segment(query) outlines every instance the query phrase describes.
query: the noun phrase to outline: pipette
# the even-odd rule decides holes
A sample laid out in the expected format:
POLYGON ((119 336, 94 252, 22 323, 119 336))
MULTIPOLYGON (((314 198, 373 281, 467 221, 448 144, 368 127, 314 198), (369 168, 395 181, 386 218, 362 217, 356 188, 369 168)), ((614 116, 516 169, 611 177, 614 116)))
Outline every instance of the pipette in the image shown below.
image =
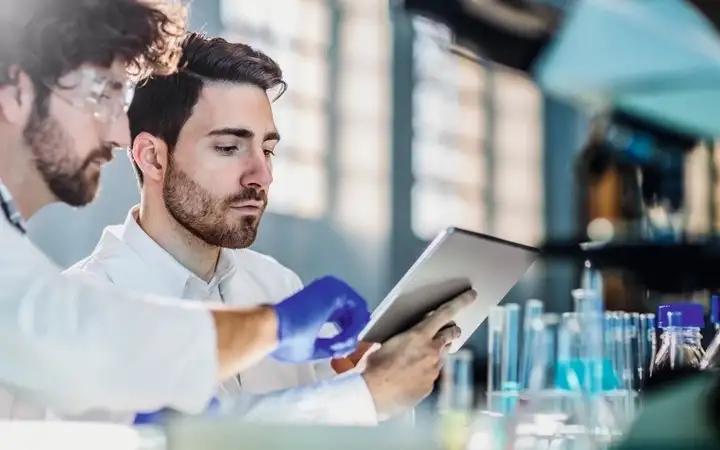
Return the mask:
POLYGON ((521 358, 519 372, 520 389, 527 388, 529 384, 530 373, 534 364, 534 359, 538 357, 537 353, 533 349, 533 345, 538 339, 542 339, 542 336, 538 335, 537 326, 533 326, 537 320, 541 319, 543 312, 543 304, 540 300, 534 299, 528 299, 525 305, 523 317, 523 345, 521 351, 521 358))

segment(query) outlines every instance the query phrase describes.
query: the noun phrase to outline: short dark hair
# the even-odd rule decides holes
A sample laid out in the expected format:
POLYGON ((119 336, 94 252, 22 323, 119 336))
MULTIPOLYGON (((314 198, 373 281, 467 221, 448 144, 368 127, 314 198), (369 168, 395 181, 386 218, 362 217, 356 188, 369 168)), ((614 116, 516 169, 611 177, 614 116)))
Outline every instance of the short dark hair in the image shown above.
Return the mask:
POLYGON ((128 64, 129 69, 139 80, 154 73, 169 74, 176 70, 180 52, 180 43, 184 36, 187 16, 185 8, 174 0, 0 0, 0 85, 15 83, 10 69, 17 67, 26 72, 40 92, 43 86, 55 86, 59 78, 85 64, 110 67, 115 60, 119 59, 128 64))
MULTIPOLYGON (((279 89, 274 99, 280 97, 287 88, 281 69, 277 63, 265 54, 247 45, 239 43, 231 43, 222 38, 209 38, 199 33, 189 33, 183 43, 180 63, 178 72, 167 76, 155 76, 148 79, 138 87, 128 113, 132 141, 142 132, 146 132, 165 141, 170 152, 174 149, 182 128, 191 115, 206 82, 226 82, 256 86, 264 90, 279 89)), ((132 161, 139 183, 143 181, 142 173, 137 165, 132 161)))

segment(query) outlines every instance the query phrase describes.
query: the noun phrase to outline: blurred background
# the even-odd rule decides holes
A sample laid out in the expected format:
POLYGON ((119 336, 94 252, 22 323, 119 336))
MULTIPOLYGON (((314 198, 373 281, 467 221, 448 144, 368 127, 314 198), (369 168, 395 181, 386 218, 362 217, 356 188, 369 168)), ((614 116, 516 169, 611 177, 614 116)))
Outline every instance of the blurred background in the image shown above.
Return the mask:
MULTIPOLYGON (((325 274, 335 274, 353 284, 373 305, 379 303, 437 233, 448 225, 458 226, 533 246, 546 237, 572 237, 594 217, 618 217, 622 201, 622 189, 612 172, 589 189, 575 189, 574 158, 587 134, 588 121, 572 108, 545 97, 527 80, 512 72, 449 53, 441 43, 450 39, 443 28, 393 10, 387 0, 195 0, 191 7, 191 28, 255 46, 275 59, 285 72, 289 90, 275 105, 276 119, 283 141, 275 159, 275 181, 255 249, 272 256, 298 273, 305 282, 325 274)), ((29 223, 31 238, 61 266, 67 267, 90 253, 105 226, 122 222, 129 208, 139 201, 137 186, 127 157, 120 153, 104 171, 101 196, 91 206, 75 211, 64 205, 48 206, 29 223)), ((577 285, 573 266, 536 264, 504 301, 521 302, 532 297, 544 300, 547 312, 571 310, 570 290, 577 285)), ((715 196, 705 191, 713 172, 705 153, 698 153, 700 160, 689 163, 689 208, 711 211, 706 218, 691 214, 691 226, 705 227, 716 220, 717 207, 704 208, 715 196)), ((627 309, 623 292, 608 278, 608 309, 627 309)), ((469 344, 484 355, 486 332, 482 327, 469 344)))

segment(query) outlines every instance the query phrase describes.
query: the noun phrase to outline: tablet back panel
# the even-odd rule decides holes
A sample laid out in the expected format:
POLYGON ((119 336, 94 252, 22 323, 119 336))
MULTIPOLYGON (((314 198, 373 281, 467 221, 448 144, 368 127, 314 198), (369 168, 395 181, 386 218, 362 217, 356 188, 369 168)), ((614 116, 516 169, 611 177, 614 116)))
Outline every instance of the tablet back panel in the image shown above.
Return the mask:
POLYGON ((537 249, 457 228, 448 228, 434 240, 373 313, 370 322, 361 336, 363 340, 382 343, 398 333, 405 331, 421 320, 428 313, 471 287, 478 292, 476 303, 461 312, 454 320, 462 330, 462 336, 452 344, 450 351, 454 352, 464 343, 487 317, 491 308, 499 304, 509 291, 526 272, 539 255, 537 249))

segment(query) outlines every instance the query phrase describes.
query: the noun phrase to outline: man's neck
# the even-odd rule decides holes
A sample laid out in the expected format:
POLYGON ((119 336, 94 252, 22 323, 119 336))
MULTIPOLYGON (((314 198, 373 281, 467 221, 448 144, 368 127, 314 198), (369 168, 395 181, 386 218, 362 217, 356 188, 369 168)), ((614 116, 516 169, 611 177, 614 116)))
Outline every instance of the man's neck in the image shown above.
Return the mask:
POLYGON ((27 151, 19 146, 9 145, 0 151, 0 179, 12 196, 15 205, 23 219, 28 220, 41 208, 56 200, 32 162, 27 156, 27 151))
POLYGON ((212 279, 215 273, 221 248, 209 245, 192 234, 174 219, 163 205, 151 205, 143 196, 138 215, 138 222, 144 232, 181 264, 201 279, 208 282, 212 279))

